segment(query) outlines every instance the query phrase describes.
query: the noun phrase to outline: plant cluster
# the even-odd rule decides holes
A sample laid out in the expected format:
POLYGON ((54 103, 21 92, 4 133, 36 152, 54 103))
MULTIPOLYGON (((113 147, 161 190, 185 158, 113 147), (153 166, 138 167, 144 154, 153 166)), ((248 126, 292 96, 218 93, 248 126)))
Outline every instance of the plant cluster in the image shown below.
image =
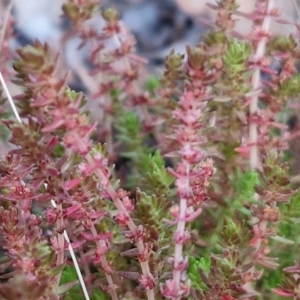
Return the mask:
POLYGON ((7 17, 2 24, 0 67, 1 74, 1 139, 13 146, 0 160, 0 300, 107 299, 173 299, 218 299, 223 300, 246 299, 300 299, 299 215, 300 211, 300 195, 289 167, 293 161, 289 147, 300 137, 297 128, 291 132, 284 123, 291 101, 297 102, 300 92, 300 77, 296 68, 300 58, 299 36, 272 36, 270 21, 285 23, 271 0, 258 0, 255 11, 250 14, 241 14, 235 0, 220 0, 210 8, 217 11, 217 18, 212 30, 205 35, 196 47, 187 46, 186 56, 173 51, 166 57, 164 73, 158 78, 145 73, 144 60, 134 53, 134 39, 125 29, 115 8, 103 8, 94 0, 68 0, 62 7, 63 13, 73 25, 70 34, 81 38, 80 48, 89 49, 89 75, 98 79, 97 86, 89 100, 82 92, 74 92, 68 85, 68 71, 64 75, 59 54, 53 52, 49 46, 36 41, 11 53, 8 46, 13 34, 11 17, 7 17), (254 27, 249 35, 236 37, 234 16, 238 14, 252 21, 254 27), (14 116, 6 99, 11 100, 5 83, 10 80, 21 88, 22 93, 14 97, 12 105, 14 116), (85 106, 92 101, 98 106, 99 119, 92 118, 85 106), (104 23, 102 28, 93 27, 91 20, 100 15, 104 23))

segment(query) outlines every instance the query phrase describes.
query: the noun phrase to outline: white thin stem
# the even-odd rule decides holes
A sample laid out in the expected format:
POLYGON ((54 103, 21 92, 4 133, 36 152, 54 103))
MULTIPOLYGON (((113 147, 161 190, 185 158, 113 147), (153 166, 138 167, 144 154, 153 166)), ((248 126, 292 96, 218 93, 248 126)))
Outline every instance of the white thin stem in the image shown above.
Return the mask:
MULTIPOLYGON (((68 249, 69 251, 75 267, 78 277, 79 280, 86 300, 90 300, 85 284, 79 267, 75 254, 73 249, 68 235, 65 229, 63 232, 64 237, 68 244, 68 249)), ((56 208, 57 206, 54 200, 51 200, 52 205, 56 208)))
POLYGON ((86 286, 83 279, 80 268, 79 267, 76 257, 71 244, 67 233, 65 229, 64 231, 64 236, 68 244, 68 249, 72 258, 74 265, 75 268, 80 282, 81 286, 82 289, 86 300, 90 300, 90 298, 87 291, 86 286))
MULTIPOLYGON (((57 207, 59 211, 59 216, 57 220, 57 230, 58 234, 57 241, 59 252, 58 250, 56 263, 58 267, 58 265, 62 265, 64 262, 64 246, 65 240, 64 242, 64 237, 63 233, 59 233, 61 232, 61 228, 63 228, 64 224, 62 206, 62 204, 57 205, 57 207)), ((58 273, 56 277, 57 281, 58 286, 59 285, 61 277, 61 272, 58 273)))
POLYGON ((0 81, 7 97, 12 109, 14 114, 16 118, 19 123, 22 123, 22 121, 19 115, 13 100, 10 94, 8 89, 1 72, 0 73, 0 81))

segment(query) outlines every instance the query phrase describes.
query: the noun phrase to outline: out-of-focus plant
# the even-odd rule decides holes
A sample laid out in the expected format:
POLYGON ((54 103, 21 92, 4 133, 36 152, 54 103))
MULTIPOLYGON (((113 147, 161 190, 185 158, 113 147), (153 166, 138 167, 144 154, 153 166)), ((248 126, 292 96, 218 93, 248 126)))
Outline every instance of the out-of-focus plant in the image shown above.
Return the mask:
MULTIPOLYGON (((22 122, 15 121, 1 93, 1 139, 14 146, 0 161, 0 299, 149 299, 222 299, 274 299, 278 296, 299 299, 299 194, 291 184, 287 158, 283 153, 288 149, 288 141, 297 134, 288 132, 280 117, 289 100, 299 98, 300 82, 296 67, 300 56, 297 36, 279 37, 271 36, 270 19, 283 23, 272 0, 259 0, 252 14, 242 14, 234 0, 221 0, 210 7, 218 12, 215 26, 196 47, 187 46, 186 56, 172 52, 166 57, 163 77, 144 76, 143 59, 134 54, 134 39, 125 29, 115 8, 100 8, 98 1, 68 0, 62 7, 63 13, 74 24, 70 35, 78 35, 82 46, 90 50, 90 75, 98 84, 91 99, 68 88, 68 73, 63 74, 58 54, 53 53, 49 46, 38 41, 10 53, 7 45, 12 35, 11 19, 7 16, 2 36, 1 61, 9 62, 13 57, 14 83, 20 86, 22 93, 13 99, 22 122), (254 22, 250 36, 237 36, 234 31, 236 13, 254 22), (85 105, 93 100, 97 105, 100 117, 91 119, 85 105), (77 270, 82 275, 87 294, 83 293, 77 279, 77 270), (68 250, 72 246, 79 264, 79 271, 68 250), (92 18, 101 19, 102 28, 92 27, 92 18), (279 72, 271 63, 276 60, 280 67, 279 72)), ((1 70, 7 82, 12 70, 2 63, 1 70)))

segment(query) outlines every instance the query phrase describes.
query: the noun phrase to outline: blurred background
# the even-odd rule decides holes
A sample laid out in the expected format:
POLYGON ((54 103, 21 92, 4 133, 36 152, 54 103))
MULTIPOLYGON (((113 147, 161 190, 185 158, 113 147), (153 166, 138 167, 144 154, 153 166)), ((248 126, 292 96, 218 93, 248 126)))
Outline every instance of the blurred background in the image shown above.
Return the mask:
MULTIPOLYGON (((113 5, 119 11, 126 28, 135 36, 137 53, 149 60, 148 68, 155 72, 162 67, 165 56, 174 48, 178 52, 184 53, 186 44, 194 45, 200 40, 203 33, 212 28, 214 24, 215 12, 208 7, 206 3, 215 4, 215 0, 105 0, 100 3, 105 7, 113 5)), ((65 31, 71 28, 67 20, 61 17, 61 7, 65 0, 14 0, 12 10, 15 21, 15 29, 16 39, 11 47, 16 47, 30 43, 35 39, 48 43, 57 51, 62 50, 60 41, 65 31)), ((299 0, 274 0, 275 5, 279 10, 281 17, 289 22, 297 22, 299 14, 299 0)), ((63 49, 69 69, 76 70, 76 62, 80 61, 77 56, 76 49, 80 40, 70 39, 63 49)), ((273 22, 271 27, 273 34, 284 34, 289 33, 296 34, 296 28, 292 24, 284 25, 273 22)), ((251 22, 236 15, 236 32, 247 35, 251 28, 251 22)), ((249 13, 253 11, 256 0, 238 0, 237 2, 240 6, 239 11, 249 13)), ((5 9, 10 2, 1 0, 1 12, 5 14, 5 9)), ((95 20, 95 27, 101 27, 101 20, 95 20)))

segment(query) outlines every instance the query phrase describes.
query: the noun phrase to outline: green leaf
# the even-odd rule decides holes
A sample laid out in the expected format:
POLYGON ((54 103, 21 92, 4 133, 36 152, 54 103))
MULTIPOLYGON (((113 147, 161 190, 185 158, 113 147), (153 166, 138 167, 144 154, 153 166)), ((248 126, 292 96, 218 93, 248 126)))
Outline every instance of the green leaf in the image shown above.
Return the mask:
POLYGON ((247 61, 251 53, 251 48, 249 44, 233 39, 229 40, 229 41, 227 50, 223 58, 222 58, 227 76, 234 76, 239 73, 244 72, 247 70, 247 61))
POLYGON ((275 241, 285 244, 294 245, 295 243, 295 241, 291 240, 281 236, 275 235, 277 236, 271 236, 271 240, 272 239, 275 241))
POLYGON ((269 52, 276 51, 284 52, 285 53, 294 51, 297 46, 297 44, 295 40, 292 35, 288 35, 290 36, 278 36, 271 38, 271 39, 268 43, 268 50, 269 52))
MULTIPOLYGON (((77 279, 78 279, 77 274, 75 268, 67 265, 62 274, 60 285, 62 286, 70 284, 71 285, 75 283, 73 282, 77 282, 77 284, 75 285, 69 290, 64 298, 64 300, 85 300, 85 298, 81 289, 81 287, 77 279)), ((92 300, 108 300, 109 298, 107 294, 98 289, 96 289, 90 298, 92 300)))
POLYGON ((115 127, 118 131, 118 139, 126 142, 132 144, 138 142, 139 144, 141 139, 140 136, 141 130, 141 126, 139 118, 134 112, 130 111, 125 113, 119 118, 118 123, 119 124, 115 124, 115 127))
POLYGON ((75 281, 66 283, 61 285, 57 288, 57 292, 59 295, 64 294, 75 286, 78 282, 78 280, 75 281))
POLYGON ((73 101, 75 101, 79 98, 82 97, 81 100, 80 104, 80 108, 84 106, 88 101, 86 97, 84 96, 82 92, 77 93, 76 91, 72 90, 68 87, 67 87, 65 91, 65 92, 69 98, 73 101))
POLYGON ((277 92, 275 93, 280 97, 287 97, 285 98, 297 96, 300 92, 300 77, 298 74, 284 80, 284 81, 279 84, 279 88, 277 92))
POLYGON ((235 174, 230 179, 232 186, 234 190, 240 197, 244 197, 248 200, 252 198, 255 192, 255 186, 259 185, 260 184, 259 175, 257 172, 249 169, 243 172, 239 169, 237 169, 235 174))
POLYGON ((53 276, 55 276, 64 270, 65 266, 65 264, 60 264, 62 265, 59 265, 51 269, 50 274, 53 276))
POLYGON ((106 300, 110 299, 107 295, 98 289, 96 290, 95 290, 91 297, 91 300, 106 300))
POLYGON ((62 274, 60 284, 62 284, 74 281, 78 279, 76 269, 75 271, 75 267, 70 267, 72 266, 67 265, 64 270, 62 274))
POLYGON ((161 85, 161 84, 158 78, 153 75, 150 75, 146 81, 145 84, 145 88, 149 93, 151 96, 155 96, 155 90, 159 88, 161 85))
POLYGON ((259 175, 258 172, 249 169, 242 172, 240 169, 236 169, 234 176, 230 176, 230 180, 232 187, 234 191, 234 195, 227 199, 226 200, 232 211, 236 210, 243 214, 247 216, 251 216, 251 213, 249 209, 245 207, 245 203, 257 203, 257 200, 253 197, 256 192, 255 187, 260 185, 259 175))
POLYGON ((143 157, 143 161, 141 163, 140 173, 144 179, 144 188, 157 194, 159 191, 165 194, 170 194, 170 186, 175 180, 173 176, 169 174, 165 167, 165 163, 159 151, 156 151, 152 156, 152 154, 143 157))
POLYGON ((53 149, 53 152, 56 158, 60 158, 63 157, 65 152, 65 148, 60 144, 56 145, 53 149))
POLYGON ((196 259, 192 256, 190 256, 189 259, 189 265, 187 270, 187 274, 191 282, 193 288, 200 291, 207 290, 208 290, 208 288, 201 278, 199 269, 203 269, 204 273, 209 274, 210 270, 211 262, 210 257, 202 257, 198 260, 196 259))
POLYGON ((199 261, 198 265, 204 272, 208 274, 210 271, 211 261, 209 256, 207 257, 201 257, 199 261))

